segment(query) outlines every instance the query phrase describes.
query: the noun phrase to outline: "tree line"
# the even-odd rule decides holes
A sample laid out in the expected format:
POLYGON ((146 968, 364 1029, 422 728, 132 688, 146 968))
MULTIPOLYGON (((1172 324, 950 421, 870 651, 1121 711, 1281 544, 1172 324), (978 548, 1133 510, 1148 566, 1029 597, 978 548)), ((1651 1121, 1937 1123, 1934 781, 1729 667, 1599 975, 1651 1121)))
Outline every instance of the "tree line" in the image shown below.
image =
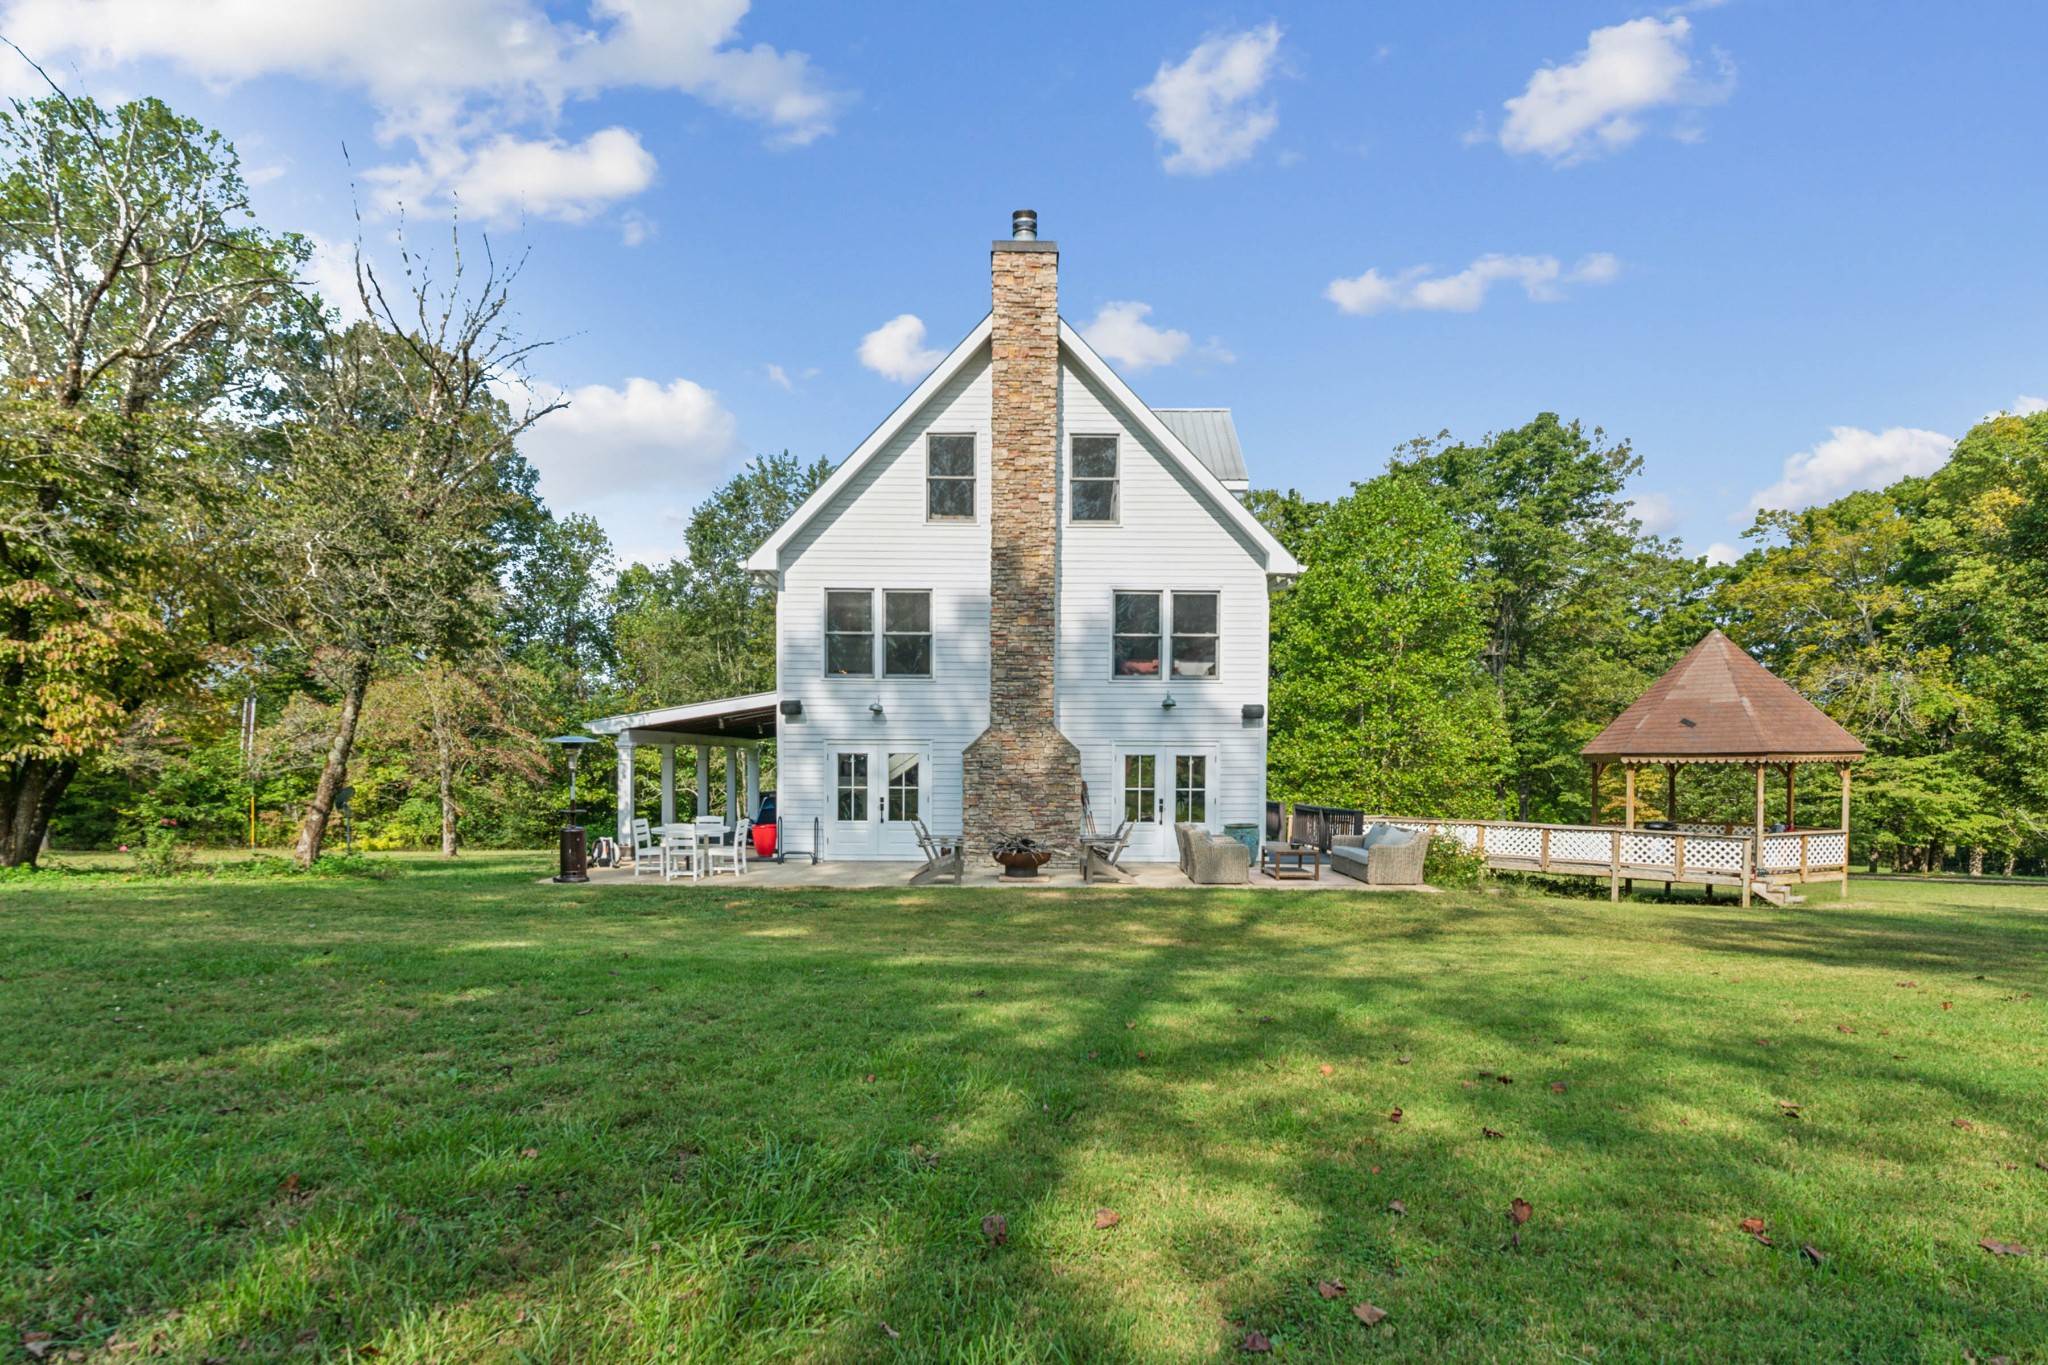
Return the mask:
MULTIPOLYGON (((544 845, 567 799, 562 764, 541 741, 598 714, 766 690, 774 685, 774 600, 743 560, 830 472, 786 453, 755 458, 693 511, 676 560, 619 567, 596 521, 547 509, 519 441, 550 409, 523 380, 536 344, 519 333, 511 300, 520 267, 457 232, 425 251, 402 233, 388 275, 359 256, 352 300, 323 300, 304 281, 309 242, 256 223, 231 144, 150 98, 109 109, 56 92, 0 115, 0 866, 33 863, 41 849, 191 842, 284 849, 308 865, 331 843, 344 791, 348 836, 379 848, 544 845)), ((1596 817, 1577 750, 1712 626, 1719 626, 1872 746, 1857 787, 1857 856, 1905 868, 2039 862, 2048 807, 2047 414, 1986 419, 1938 473, 1803 511, 1759 513, 1740 561, 1717 567, 1642 529, 1629 494, 1642 462, 1627 444, 1549 414, 1480 440, 1418 439, 1338 499, 1258 490, 1250 505, 1306 566, 1273 600, 1270 790, 1278 797, 1410 812, 1572 822, 1596 817)), ((1687 813, 1746 809, 1747 773, 1693 775, 1687 813)), ((610 783, 609 752, 586 762, 586 790, 610 783)))

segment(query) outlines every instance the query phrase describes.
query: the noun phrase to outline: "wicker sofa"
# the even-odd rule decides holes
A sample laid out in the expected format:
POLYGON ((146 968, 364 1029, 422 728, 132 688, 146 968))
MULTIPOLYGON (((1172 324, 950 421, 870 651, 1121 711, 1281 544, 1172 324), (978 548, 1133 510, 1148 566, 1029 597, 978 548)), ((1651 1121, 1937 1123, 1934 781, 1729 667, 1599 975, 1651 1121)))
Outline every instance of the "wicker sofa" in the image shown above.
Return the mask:
POLYGON ((1362 835, 1337 835, 1331 839, 1330 864, 1333 870, 1371 885, 1418 885, 1422 883, 1428 843, 1424 835, 1377 822, 1362 835))
POLYGON ((1179 850, 1181 870, 1192 883, 1203 885, 1234 885, 1249 883, 1250 853, 1244 844, 1235 839, 1215 833, 1199 825, 1177 822, 1174 827, 1179 850))

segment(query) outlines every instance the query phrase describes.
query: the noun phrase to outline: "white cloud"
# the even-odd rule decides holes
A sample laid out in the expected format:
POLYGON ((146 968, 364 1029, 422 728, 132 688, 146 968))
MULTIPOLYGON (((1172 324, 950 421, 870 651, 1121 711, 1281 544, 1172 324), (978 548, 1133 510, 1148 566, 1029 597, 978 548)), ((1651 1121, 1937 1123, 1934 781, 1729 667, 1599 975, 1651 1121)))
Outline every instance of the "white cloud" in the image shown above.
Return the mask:
POLYGON ((1252 30, 1206 38, 1179 64, 1162 63, 1151 83, 1137 92, 1135 97, 1153 106, 1149 126, 1171 149, 1163 164, 1167 172, 1205 175, 1244 161, 1278 126, 1276 106, 1255 101, 1274 72, 1281 29, 1270 21, 1252 30))
POLYGON ((1666 534, 1675 528, 1679 520, 1679 514, 1671 496, 1662 492, 1645 492, 1635 496, 1632 501, 1634 515, 1641 523, 1644 531, 1654 535, 1666 534))
POLYGON ((1588 254, 1567 271, 1555 255, 1513 256, 1490 252, 1455 274, 1431 276, 1431 266, 1413 266, 1389 277, 1373 267, 1358 276, 1333 280, 1324 294, 1346 314, 1369 315, 1390 309, 1471 312, 1481 306, 1494 284, 1518 284, 1532 301, 1550 302, 1565 298, 1564 286, 1579 284, 1607 284, 1619 276, 1619 260, 1609 253, 1588 254))
POLYGON ((805 144, 830 131, 846 97, 825 84, 803 55, 738 41, 749 0, 584 0, 573 8, 528 0, 296 0, 288 7, 249 0, 0 0, 0 30, 36 57, 101 70, 157 60, 217 87, 280 74, 365 92, 381 114, 379 136, 412 140, 419 159, 380 176, 435 195, 465 183, 497 205, 527 202, 528 211, 579 220, 602 203, 651 181, 652 159, 626 129, 610 129, 571 147, 551 135, 565 101, 633 87, 677 91, 764 125, 776 144, 805 144), (584 168, 608 178, 587 193, 572 192, 563 175, 580 160, 584 168), (538 140, 515 130, 538 124, 538 140))
POLYGON ((1750 510, 1767 508, 1797 510, 1828 501, 1855 490, 1882 487, 1905 477, 1929 474, 1945 463, 1955 443, 1954 438, 1928 430, 1897 427, 1878 432, 1847 426, 1835 426, 1829 439, 1806 451, 1795 453, 1786 460, 1779 481, 1751 495, 1750 510))
MULTIPOLYGON (((577 145, 553 138, 529 140, 506 134, 472 148, 446 143, 433 144, 422 159, 406 165, 376 168, 367 173, 387 210, 446 197, 466 216, 497 223, 512 221, 522 215, 573 223, 586 221, 617 201, 637 195, 653 182, 657 165, 634 131, 614 126, 595 133, 577 145)), ((630 245, 638 243, 634 222, 624 224, 630 245)))
POLYGON ((1691 24, 1683 15, 1662 19, 1646 17, 1592 31, 1586 48, 1570 63, 1535 71, 1524 93, 1504 102, 1507 114, 1499 133, 1500 144, 1511 153, 1536 153, 1557 162, 1571 162, 1628 145, 1644 132, 1642 115, 1657 107, 1708 103, 1727 94, 1731 77, 1724 61, 1721 83, 1703 82, 1694 75, 1690 52, 1691 24))
POLYGON ((2024 416, 2048 410, 2048 399, 2027 395, 2019 395, 2015 400, 2011 410, 2014 415, 2024 416))
POLYGON ((363 320, 364 314, 355 269, 355 244, 334 241, 313 233, 307 233, 313 251, 306 267, 305 282, 311 285, 324 304, 336 311, 344 324, 363 320))
POLYGON ((784 367, 772 363, 765 366, 767 376, 771 382, 786 392, 794 392, 794 384, 784 367))
POLYGON ((565 398, 569 406, 541 419, 523 438, 522 449, 539 473, 541 492, 550 505, 575 510, 624 499, 644 505, 649 496, 698 492, 707 487, 738 449, 736 420, 712 391, 680 377, 665 384, 639 377, 628 379, 622 389, 594 383, 565 391, 542 390, 541 399, 565 398))
POLYGON ((1154 311, 1148 304, 1131 301, 1114 301, 1105 304, 1092 321, 1082 326, 1081 333, 1091 346, 1106 359, 1133 371, 1174 363, 1189 352, 1192 339, 1184 331, 1157 328, 1144 320, 1154 311))
POLYGON ((945 352, 925 348, 926 326, 916 315, 906 313, 865 334, 858 348, 858 357, 862 365, 889 379, 906 383, 921 379, 944 358, 945 352))
POLYGON ((1713 542, 1704 553, 1704 558, 1707 564, 1716 566, 1734 564, 1741 556, 1741 550, 1725 542, 1713 542))

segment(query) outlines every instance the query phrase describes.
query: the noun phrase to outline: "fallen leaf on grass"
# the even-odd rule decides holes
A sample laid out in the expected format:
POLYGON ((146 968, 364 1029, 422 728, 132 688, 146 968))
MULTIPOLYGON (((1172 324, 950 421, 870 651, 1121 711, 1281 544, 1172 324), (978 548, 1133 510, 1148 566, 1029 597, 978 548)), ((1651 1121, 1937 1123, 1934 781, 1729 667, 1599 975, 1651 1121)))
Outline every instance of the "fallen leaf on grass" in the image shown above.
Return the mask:
POLYGON ((1105 1230, 1117 1226, 1121 1220, 1120 1215, 1113 1210, 1106 1208, 1096 1210, 1094 1218, 1094 1225, 1097 1230, 1105 1230))
POLYGON ((1533 1213, 1533 1206, 1523 1198, 1518 1196, 1511 1199, 1510 1212, 1513 1223, 1518 1226, 1525 1224, 1529 1221, 1533 1213))
POLYGON ((1907 981, 1901 981, 1896 983, 1899 988, 1917 988, 1917 982, 1907 981))
POLYGON ((1974 1126, 1971 1120, 1959 1118, 1951 1121, 1953 1127, 1961 1129, 1970 1129, 1974 1126))
POLYGON ((1249 1353, 1268 1353, 1273 1349, 1271 1341, 1263 1334, 1255 1330, 1249 1330, 1246 1334, 1241 1344, 1240 1350, 1249 1353))
POLYGON ((1124 1024, 1127 1030, 1131 1030, 1137 1028, 1137 1023, 1134 1021, 1128 1021, 1124 1024))
POLYGON ((1941 1001, 1941 1007, 1944 1011, 1952 1009, 1953 1005, 1953 1001, 1941 1001))
POLYGON ((1404 1113, 1401 1108, 1396 1107, 1389 1112, 1388 1117, 1389 1121, 1395 1123, 1400 1123, 1404 1117, 1404 1113))
POLYGON ((1323 1064, 1320 1068, 1320 1073, 1325 1076, 1334 1074, 1334 1066, 1330 1064, 1323 1064))
POLYGON ((880 1324, 883 1331, 890 1339, 900 1339, 901 1334, 884 1320, 880 1324))
POLYGON ((1826 1256, 1810 1244, 1803 1244, 1800 1248, 1800 1255, 1810 1263, 1817 1266, 1825 1262, 1826 1256))
POLYGON ((1504 1138, 1505 1134, 1503 1132, 1482 1126, 1482 1133, 1484 1138, 1491 1139, 1499 1139, 1504 1138))
POLYGON ((981 1230, 990 1247, 1000 1247, 1007 1241, 1008 1231, 1007 1222, 1004 1216, 992 1213, 981 1219, 981 1230))
POLYGON ((863 1084, 873 1084, 876 1078, 874 1073, 869 1073, 864 1076, 863 1084))
POLYGON ((1550 1089, 1554 1092, 1562 1094, 1567 1092, 1567 1084, 1562 1081, 1554 1081, 1550 1083, 1550 1089))
POLYGON ((2033 1254, 2022 1245, 2004 1242, 1994 1238, 1987 1237, 1980 1240, 1978 1245, 1995 1255, 2021 1257, 2033 1254))
POLYGON ((976 998, 985 997, 988 993, 986 989, 976 989, 970 992, 971 996, 976 998))
POLYGON ((1362 1323, 1368 1326, 1375 1325, 1389 1316, 1386 1311, 1366 1301, 1353 1307, 1353 1312, 1362 1323))
POLYGON ((1753 1216, 1742 1219, 1738 1226, 1741 1232, 1752 1235, 1762 1233, 1766 1227, 1765 1219, 1753 1216))
POLYGON ((1754 1040, 1757 1045, 1767 1047, 1772 1045, 1772 1041, 1767 1038, 1758 1038, 1754 1040))
POLYGON ((591 1014, 594 1010, 591 1008, 586 1008, 575 1011, 576 1017, 585 1016, 591 1014))
POLYGON ((1327 1281, 1319 1281, 1316 1287, 1320 1297, 1326 1300, 1337 1299, 1346 1291, 1342 1281, 1327 1281))
POLYGON ((1857 1031, 1851 1026, 1838 1024, 1836 1027, 1838 1031, 1847 1034, 1853 1034, 1857 1031))
POLYGON ((1412 1059, 1408 1056, 1401 1056, 1396 1059, 1396 1065, 1409 1065, 1412 1059))
POLYGON ((1398 1198, 1388 1201, 1387 1211, 1398 1216, 1405 1216, 1408 1211, 1404 1202, 1398 1198))
POLYGON ((23 1348, 33 1359, 43 1359, 51 1348, 50 1345, 52 1334, 47 1332, 28 1332, 23 1334, 22 1341, 23 1348))
POLYGON ((537 1159, 540 1154, 538 1148, 530 1146, 522 1149, 520 1155, 523 1159, 530 1160, 537 1159))
POLYGON ((1477 1088, 1478 1082, 1471 1080, 1465 1080, 1461 1082, 1461 1087, 1469 1090, 1477 1088))
POLYGON ((1501 1084, 1506 1085, 1510 1085, 1514 1083, 1512 1076, 1505 1074, 1500 1074, 1495 1079, 1501 1084))

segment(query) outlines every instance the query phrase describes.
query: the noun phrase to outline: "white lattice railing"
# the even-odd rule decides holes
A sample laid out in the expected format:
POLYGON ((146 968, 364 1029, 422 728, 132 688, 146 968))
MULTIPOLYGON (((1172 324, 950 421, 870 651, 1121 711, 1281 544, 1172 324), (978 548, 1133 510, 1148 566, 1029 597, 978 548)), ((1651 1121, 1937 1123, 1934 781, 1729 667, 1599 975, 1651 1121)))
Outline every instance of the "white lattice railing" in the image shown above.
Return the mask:
POLYGON ((1490 865, 1507 870, 1540 870, 1649 880, 1742 882, 1750 872, 1780 880, 1803 880, 1816 873, 1838 874, 1846 868, 1846 835, 1840 830, 1794 831, 1764 835, 1760 857, 1753 856, 1754 834, 1717 825, 1686 825, 1672 830, 1481 821, 1435 821, 1397 817, 1372 817, 1368 823, 1385 823, 1421 833, 1453 837, 1466 849, 1484 854, 1490 865))

